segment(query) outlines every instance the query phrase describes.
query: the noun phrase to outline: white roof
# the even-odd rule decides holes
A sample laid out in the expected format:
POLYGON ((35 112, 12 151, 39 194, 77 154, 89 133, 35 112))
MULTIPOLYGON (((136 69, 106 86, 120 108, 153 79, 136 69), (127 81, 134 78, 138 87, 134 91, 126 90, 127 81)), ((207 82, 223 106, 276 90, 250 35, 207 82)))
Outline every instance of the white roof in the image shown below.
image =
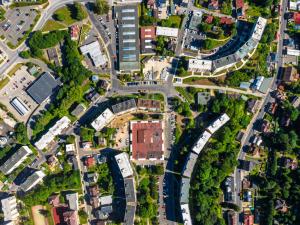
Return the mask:
POLYGON ((193 151, 197 154, 199 154, 204 147, 205 145, 208 141, 211 136, 211 134, 209 132, 205 131, 204 131, 198 140, 195 144, 192 150, 193 151))
POLYGON ((300 56, 300 50, 292 49, 287 49, 287 55, 296 56, 300 56))
POLYGON ((115 116, 113 112, 108 108, 104 111, 104 112, 99 115, 91 124, 92 127, 97 131, 99 131, 105 126, 113 120, 115 116))
POLYGON ((22 100, 17 97, 15 97, 11 102, 11 104, 21 116, 23 116, 27 114, 28 114, 29 111, 25 104, 22 100))
POLYGON ((50 128, 48 132, 41 137, 40 140, 35 143, 35 146, 40 150, 42 150, 47 147, 48 144, 54 140, 55 136, 60 135, 64 129, 68 127, 71 122, 69 118, 66 116, 65 116, 56 122, 54 126, 50 128))
POLYGON ((107 205, 111 205, 112 203, 112 195, 108 195, 110 196, 106 196, 100 197, 100 202, 101 206, 107 205))
POLYGON ((76 191, 75 193, 71 193, 66 195, 66 199, 68 200, 69 207, 71 210, 75 210, 75 211, 79 210, 78 195, 78 194, 76 191))
POLYGON ((89 44, 85 45, 84 45, 80 47, 80 51, 85 55, 88 54, 91 58, 92 59, 95 66, 98 67, 103 65, 106 64, 107 60, 106 56, 102 54, 99 42, 97 41, 95 41, 89 44))
POLYGON ((65 148, 66 152, 74 152, 75 150, 75 145, 73 144, 67 144, 66 146, 66 150, 65 148))
POLYGON ((133 171, 130 164, 128 156, 124 151, 123 153, 121 153, 115 156, 115 158, 119 167, 120 170, 123 178, 125 178, 133 175, 133 171))
POLYGON ((296 1, 298 2, 294 1, 296 2, 290 0, 289 3, 289 9, 292 10, 299 11, 298 8, 299 10, 298 6, 299 8, 300 1, 296 1))
POLYGON ((207 129, 211 134, 215 133, 217 130, 221 128, 224 124, 230 120, 229 116, 225 113, 222 115, 211 124, 207 129))
POLYGON ((15 197, 14 196, 10 196, 10 197, 5 198, 1 200, 2 209, 4 216, 4 221, 16 220, 18 218, 19 214, 17 208, 17 202, 15 197))
POLYGON ((156 29, 156 35, 159 36, 175 37, 179 36, 178 35, 179 30, 178 28, 174 28, 164 27, 157 26, 156 29))
POLYGON ((189 208, 188 204, 181 204, 181 210, 183 222, 184 225, 192 225, 192 222, 189 208))
POLYGON ((264 29, 267 23, 267 20, 266 19, 262 17, 258 17, 258 18, 253 31, 252 38, 258 40, 259 42, 261 38, 264 31, 264 29))
POLYGON ((196 70, 207 71, 211 71, 212 69, 212 60, 193 59, 189 59, 188 70, 196 70))

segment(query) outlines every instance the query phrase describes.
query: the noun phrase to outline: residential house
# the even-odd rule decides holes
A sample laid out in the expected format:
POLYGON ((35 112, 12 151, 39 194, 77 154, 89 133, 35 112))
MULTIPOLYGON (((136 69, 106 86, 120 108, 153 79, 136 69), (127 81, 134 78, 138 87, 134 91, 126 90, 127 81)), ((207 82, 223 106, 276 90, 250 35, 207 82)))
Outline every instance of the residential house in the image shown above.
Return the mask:
POLYGON ((279 105, 275 102, 271 102, 273 103, 269 103, 268 106, 267 112, 272 115, 274 115, 278 106, 279 105))
POLYGON ((261 129, 261 132, 265 133, 270 131, 271 125, 269 122, 270 121, 264 120, 263 120, 261 124, 260 131, 261 129))
POLYGON ((48 199, 48 203, 54 207, 58 207, 60 203, 59 196, 58 194, 55 194, 51 195, 48 199))
POLYGON ((236 10, 236 14, 239 19, 243 18, 245 16, 244 13, 245 15, 244 8, 244 1, 242 0, 236 0, 235 2, 236 10))
POLYGON ((78 25, 74 25, 70 27, 70 35, 72 40, 74 41, 78 40, 80 31, 80 29, 78 25))
POLYGON ((66 198, 68 202, 69 207, 71 210, 78 211, 79 209, 78 197, 78 193, 76 192, 74 193, 72 193, 66 194, 66 198))
POLYGON ((251 100, 247 101, 247 111, 251 113, 255 113, 257 111, 259 104, 259 100, 255 99, 249 99, 251 100))
POLYGON ((84 161, 84 165, 88 167, 89 168, 93 167, 95 164, 95 158, 92 156, 87 156, 89 157, 85 157, 84 161))
POLYGON ((86 181, 89 183, 96 183, 98 179, 98 174, 96 173, 86 173, 86 181))
POLYGON ((213 22, 214 18, 213 16, 209 15, 207 15, 205 19, 205 23, 211 24, 213 22))
POLYGON ((217 0, 209 0, 208 7, 209 10, 218 10, 219 8, 219 1, 217 0))
POLYGON ((69 210, 71 211, 67 211, 63 213, 64 222, 68 225, 79 225, 79 220, 77 212, 75 211, 69 210))
POLYGON ((300 104, 300 97, 296 96, 294 96, 292 102, 291 103, 294 108, 299 108, 300 104))
POLYGON ((300 13, 299 12, 295 12, 293 15, 294 23, 295 23, 294 27, 297 31, 298 30, 300 29, 300 13))
POLYGON ((294 82, 298 80, 299 78, 299 76, 297 72, 296 68, 295 68, 291 66, 287 67, 284 70, 284 72, 282 80, 287 83, 294 82))

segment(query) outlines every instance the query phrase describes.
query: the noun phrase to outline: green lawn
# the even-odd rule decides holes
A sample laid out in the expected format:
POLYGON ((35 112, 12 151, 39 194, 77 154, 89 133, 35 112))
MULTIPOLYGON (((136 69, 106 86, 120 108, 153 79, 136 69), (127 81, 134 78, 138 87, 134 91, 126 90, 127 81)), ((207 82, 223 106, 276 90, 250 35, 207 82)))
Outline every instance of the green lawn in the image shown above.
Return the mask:
POLYGON ((5 15, 6 11, 1 7, 0 8, 0 21, 3 21, 5 19, 5 15))
POLYGON ((54 20, 48 20, 44 26, 42 30, 43 32, 52 31, 58 30, 66 28, 66 24, 65 26, 64 24, 54 20))
POLYGON ((0 91, 4 86, 5 88, 5 86, 9 81, 9 80, 7 77, 1 80, 0 81, 0 91))
MULTIPOLYGON (((78 22, 78 19, 77 21, 75 17, 74 19, 74 5, 68 5, 59 9, 54 12, 53 17, 54 19, 63 23, 67 26, 69 26, 75 23, 76 22, 78 22)), ((87 18, 87 12, 86 12, 84 7, 82 6, 81 5, 81 9, 84 15, 84 18, 87 18)))
POLYGON ((168 18, 168 19, 160 21, 160 25, 166 27, 180 28, 181 26, 182 21, 183 17, 175 15, 173 15, 168 18))

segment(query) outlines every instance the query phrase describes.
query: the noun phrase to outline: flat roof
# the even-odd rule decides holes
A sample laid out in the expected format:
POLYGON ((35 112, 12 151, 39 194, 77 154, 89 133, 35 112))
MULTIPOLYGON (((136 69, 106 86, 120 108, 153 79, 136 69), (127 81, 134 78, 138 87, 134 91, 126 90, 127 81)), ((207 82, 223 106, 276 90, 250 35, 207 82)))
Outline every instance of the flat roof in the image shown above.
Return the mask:
POLYGON ((226 123, 230 120, 229 116, 225 113, 223 114, 219 117, 212 123, 210 125, 207 129, 211 134, 215 133, 218 130, 226 123))
POLYGON ((133 176, 132 178, 125 178, 124 181, 125 195, 126 201, 127 203, 132 202, 136 202, 136 197, 135 184, 133 176))
POLYGON ((97 131, 99 131, 109 123, 115 118, 115 116, 112 111, 108 108, 104 110, 91 124, 92 127, 97 131))
POLYGON ((133 175, 133 169, 132 171, 131 165, 129 161, 129 157, 128 157, 127 153, 123 152, 115 156, 116 161, 118 165, 123 178, 125 178, 129 177, 133 175))
POLYGON ((58 84, 57 82, 51 74, 47 72, 45 72, 35 80, 33 84, 29 86, 26 91, 33 99, 35 101, 39 104, 40 104, 44 101, 49 97, 50 97, 55 90, 58 86, 58 84))
POLYGON ((258 18, 253 29, 253 32, 252 37, 257 40, 260 41, 261 38, 263 34, 265 27, 267 23, 267 20, 266 19, 262 17, 258 17, 258 18))
POLYGON ((26 192, 28 191, 38 184, 46 175, 41 171, 35 171, 34 173, 27 177, 27 178, 20 186, 22 190, 26 192))
POLYGON ((124 219, 124 225, 130 225, 134 224, 135 214, 136 210, 136 206, 134 205, 126 205, 126 207, 124 219))
POLYGON ((113 200, 112 199, 112 195, 107 195, 109 196, 101 196, 100 199, 101 206, 107 205, 111 205, 113 200))
POLYGON ((181 185, 180 194, 180 201, 181 205, 183 203, 188 203, 189 201, 189 196, 190 182, 190 178, 188 178, 182 177, 181 185))
POLYGON ((66 116, 65 116, 60 119, 49 129, 47 133, 45 133, 36 143, 35 141, 35 146, 40 150, 42 150, 47 147, 47 145, 53 141, 56 136, 61 134, 63 130, 69 126, 71 122, 71 120, 66 116))
POLYGON ((211 71, 212 69, 212 60, 196 59, 189 59, 188 68, 190 70, 196 70, 207 71, 211 71))
POLYGON ((186 160, 186 161, 182 174, 185 177, 191 178, 192 173, 194 169, 194 167, 197 161, 198 155, 192 152, 190 152, 186 160))
POLYGON ((154 159, 159 160, 163 159, 164 150, 163 131, 163 126, 162 121, 131 121, 130 124, 131 133, 130 135, 132 159, 137 160, 149 160, 154 159))
POLYGON ((107 62, 108 61, 106 56, 103 54, 102 53, 100 45, 98 41, 94 41, 86 45, 84 45, 80 47, 80 51, 81 51, 83 55, 87 55, 92 59, 94 66, 98 67, 101 66, 105 65, 107 62))
POLYGON ((174 28, 166 27, 157 26, 156 29, 156 35, 159 36, 175 37, 176 39, 178 36, 179 30, 178 28, 174 28))
POLYGON ((4 221, 16 220, 17 219, 19 215, 17 207, 17 203, 16 198, 15 196, 11 196, 1 199, 1 203, 2 209, 4 216, 4 221))
POLYGON ((183 222, 184 225, 192 225, 191 214, 190 215, 189 205, 187 204, 181 204, 181 211, 183 222))
POLYGON ((189 28, 189 29, 194 30, 196 30, 197 32, 200 23, 202 22, 202 18, 203 14, 201 11, 193 11, 192 17, 190 21, 189 28))
POLYGON ((139 99, 138 98, 137 103, 138 108, 140 108, 148 110, 152 110, 159 111, 161 108, 161 102, 159 100, 145 99, 139 99))
POLYGON ((135 99, 129 99, 131 100, 127 100, 116 104, 112 106, 112 109, 115 114, 121 113, 131 110, 136 109, 136 103, 135 99))
POLYGON ((79 210, 78 195, 78 193, 76 192, 74 193, 66 194, 66 199, 67 199, 69 204, 69 208, 72 210, 76 210, 75 211, 79 210))
POLYGON ((22 100, 17 97, 15 97, 10 103, 16 110, 21 116, 23 116, 27 114, 28 114, 29 111, 27 107, 22 100))
POLYGON ((20 166, 23 161, 32 153, 31 149, 27 146, 23 146, 17 150, 11 157, 7 159, 5 163, 3 163, 0 167, 1 172, 5 174, 6 175, 10 173, 19 166, 20 166))
POLYGON ((202 150, 208 141, 210 139, 211 135, 209 132, 205 131, 204 131, 199 138, 191 150, 197 154, 199 154, 202 150))
POLYGON ((136 71, 140 69, 139 54, 140 54, 139 35, 139 28, 138 24, 139 22, 138 13, 138 9, 137 5, 124 5, 115 7, 116 16, 118 23, 118 27, 119 43, 118 48, 119 52, 118 56, 119 66, 119 70, 124 71, 136 71))

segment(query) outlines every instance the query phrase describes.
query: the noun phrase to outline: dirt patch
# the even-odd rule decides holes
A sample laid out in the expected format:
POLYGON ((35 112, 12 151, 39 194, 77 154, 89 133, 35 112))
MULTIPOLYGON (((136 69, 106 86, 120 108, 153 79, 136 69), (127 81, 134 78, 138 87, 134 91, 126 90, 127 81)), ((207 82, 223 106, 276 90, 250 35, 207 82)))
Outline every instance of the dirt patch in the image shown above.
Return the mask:
POLYGON ((36 225, 48 225, 49 223, 48 224, 48 220, 43 214, 43 210, 47 210, 45 206, 39 205, 35 206, 32 207, 32 212, 34 223, 36 225))

